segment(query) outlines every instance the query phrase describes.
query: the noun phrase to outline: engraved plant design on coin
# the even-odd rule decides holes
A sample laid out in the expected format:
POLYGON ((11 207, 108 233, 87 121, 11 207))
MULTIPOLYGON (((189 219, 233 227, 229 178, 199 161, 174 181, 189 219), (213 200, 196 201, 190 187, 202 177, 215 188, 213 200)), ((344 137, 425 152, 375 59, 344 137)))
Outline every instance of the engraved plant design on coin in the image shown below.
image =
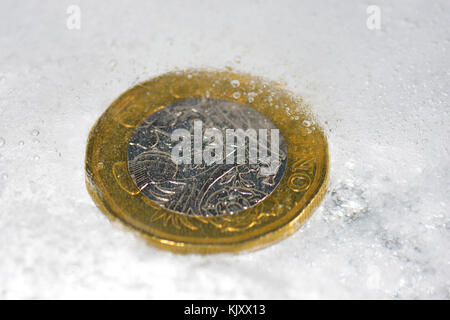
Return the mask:
MULTIPOLYGON (((276 156, 279 161, 274 174, 265 175, 260 172, 268 164, 261 161, 229 164, 225 163, 185 163, 175 164, 171 157, 171 153, 176 142, 172 142, 171 135, 176 129, 185 129, 194 134, 194 122, 200 120, 205 128, 216 128, 222 131, 225 137, 225 129, 256 129, 278 129, 272 122, 256 110, 241 103, 217 99, 193 98, 179 101, 169 105, 153 113, 136 128, 129 142, 127 156, 129 173, 142 194, 166 209, 191 216, 218 216, 236 213, 255 206, 274 191, 286 171, 287 155, 286 142, 280 133, 279 138, 279 145, 276 156)), ((271 150, 271 140, 267 139, 267 144, 261 144, 260 140, 253 141, 259 149, 271 150)), ((247 136, 249 147, 252 136, 247 136)))

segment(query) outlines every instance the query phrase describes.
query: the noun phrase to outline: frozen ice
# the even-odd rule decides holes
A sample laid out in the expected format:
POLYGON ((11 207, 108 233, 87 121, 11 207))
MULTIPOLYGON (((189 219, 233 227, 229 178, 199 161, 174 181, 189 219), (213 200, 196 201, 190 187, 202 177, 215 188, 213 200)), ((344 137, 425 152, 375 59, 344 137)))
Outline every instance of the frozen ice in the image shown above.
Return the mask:
POLYGON ((381 30, 371 30, 366 27, 368 1, 135 1, 129 5, 122 1, 75 1, 80 9, 80 28, 68 28, 67 2, 56 1, 22 1, 2 0, 0 6, 0 204, 0 298, 359 298, 408 299, 450 298, 450 158, 449 153, 450 131, 450 3, 446 1, 376 0, 381 10, 381 30), (268 248, 250 253, 209 255, 178 255, 155 249, 117 224, 111 223, 95 206, 84 186, 84 156, 88 133, 96 120, 114 99, 132 85, 165 72, 193 67, 208 68, 230 68, 278 81, 303 98, 325 128, 330 144, 331 170, 329 192, 309 222, 293 236, 268 248))

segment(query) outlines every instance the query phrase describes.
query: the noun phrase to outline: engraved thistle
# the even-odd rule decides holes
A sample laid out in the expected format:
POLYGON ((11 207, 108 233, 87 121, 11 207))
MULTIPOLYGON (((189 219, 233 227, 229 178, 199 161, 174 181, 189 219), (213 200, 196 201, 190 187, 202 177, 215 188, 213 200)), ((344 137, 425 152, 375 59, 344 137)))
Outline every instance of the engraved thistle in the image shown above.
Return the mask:
POLYGON ((215 216, 235 213, 254 206, 266 197, 276 188, 286 170, 287 152, 285 140, 273 123, 256 110, 239 103, 225 100, 199 98, 183 100, 167 106, 150 115, 134 132, 128 145, 128 167, 131 177, 144 195, 167 209, 181 213, 199 216, 215 216))

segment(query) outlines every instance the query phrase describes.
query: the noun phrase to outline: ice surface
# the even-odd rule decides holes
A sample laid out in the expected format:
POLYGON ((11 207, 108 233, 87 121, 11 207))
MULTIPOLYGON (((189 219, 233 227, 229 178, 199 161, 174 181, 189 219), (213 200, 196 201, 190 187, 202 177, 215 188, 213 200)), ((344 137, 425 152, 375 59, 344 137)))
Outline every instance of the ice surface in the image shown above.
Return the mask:
POLYGON ((72 1, 81 8, 81 30, 69 30, 66 26, 68 1, 2 1, 0 10, 0 298, 421 298, 450 298, 450 183, 449 163, 450 121, 450 5, 448 1, 280 1, 133 1, 126 5, 124 1, 72 1), (152 248, 119 225, 112 224, 95 206, 84 186, 84 154, 88 132, 98 117, 117 96, 135 83, 176 68, 197 67, 222 68, 226 66, 282 82, 305 98, 326 128, 330 144, 331 180, 328 194, 308 224, 293 236, 264 250, 236 255, 176 255, 152 248), (381 30, 368 30, 366 7, 376 3, 381 9, 381 30))

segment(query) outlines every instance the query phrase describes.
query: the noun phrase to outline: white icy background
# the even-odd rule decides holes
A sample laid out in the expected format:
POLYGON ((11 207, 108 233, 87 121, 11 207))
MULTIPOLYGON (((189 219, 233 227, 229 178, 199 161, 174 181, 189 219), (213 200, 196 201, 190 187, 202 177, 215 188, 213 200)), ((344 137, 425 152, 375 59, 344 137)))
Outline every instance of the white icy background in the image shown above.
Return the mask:
POLYGON ((450 298, 449 232, 450 176, 449 169, 450 5, 449 1, 254 1, 130 1, 128 6, 122 1, 2 1, 0 9, 0 298, 420 298, 450 298), (89 130, 100 115, 117 96, 135 83, 176 68, 195 67, 226 67, 281 81, 308 101, 326 128, 330 144, 331 180, 328 194, 308 224, 288 239, 262 250, 250 253, 213 255, 177 255, 155 249, 120 226, 112 224, 95 206, 84 186, 84 153, 89 130), (382 30, 373 32, 366 28, 366 7, 375 3, 382 8, 382 30), (66 24, 68 4, 78 4, 81 9, 81 30, 67 30, 66 24))

